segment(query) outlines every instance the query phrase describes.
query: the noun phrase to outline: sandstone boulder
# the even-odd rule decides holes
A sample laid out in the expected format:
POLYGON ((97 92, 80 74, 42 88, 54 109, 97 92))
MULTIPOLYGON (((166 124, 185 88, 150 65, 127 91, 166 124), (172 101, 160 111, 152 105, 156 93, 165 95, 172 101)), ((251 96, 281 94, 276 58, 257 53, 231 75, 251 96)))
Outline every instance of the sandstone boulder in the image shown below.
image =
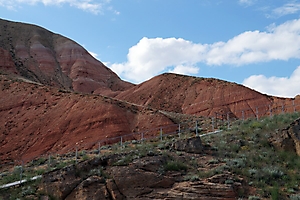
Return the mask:
POLYGON ((111 199, 108 191, 105 184, 105 180, 103 178, 96 176, 91 176, 79 184, 65 199, 66 200, 72 200, 76 199, 77 200, 107 200, 111 199))

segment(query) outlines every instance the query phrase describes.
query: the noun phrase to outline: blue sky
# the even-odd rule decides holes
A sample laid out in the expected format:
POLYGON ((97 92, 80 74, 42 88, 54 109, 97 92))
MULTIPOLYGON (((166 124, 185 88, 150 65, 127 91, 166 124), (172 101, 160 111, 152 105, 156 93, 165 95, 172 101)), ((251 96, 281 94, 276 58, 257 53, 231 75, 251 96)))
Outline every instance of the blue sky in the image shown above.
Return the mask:
POLYGON ((300 1, 294 0, 173 0, 9 0, 0 0, 0 17, 4 19, 29 23, 38 25, 72 39, 85 47, 88 51, 118 74, 123 79, 135 83, 140 83, 164 72, 172 72, 201 77, 212 77, 242 84, 267 94, 286 97, 293 97, 300 94, 300 1))

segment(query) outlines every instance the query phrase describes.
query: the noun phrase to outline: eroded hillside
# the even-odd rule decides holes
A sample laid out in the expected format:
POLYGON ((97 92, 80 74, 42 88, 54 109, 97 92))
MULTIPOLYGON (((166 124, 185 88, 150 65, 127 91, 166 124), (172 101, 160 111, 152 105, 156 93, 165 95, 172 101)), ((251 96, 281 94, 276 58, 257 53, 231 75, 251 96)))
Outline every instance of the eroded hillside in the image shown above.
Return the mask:
POLYGON ((87 145, 85 148, 89 148, 93 146, 95 142, 108 137, 109 138, 131 133, 132 132, 162 126, 173 123, 169 118, 157 112, 113 99, 107 97, 96 95, 85 95, 77 93, 73 93, 52 87, 45 86, 37 84, 23 82, 18 79, 9 79, 4 76, 0 76, 0 133, 1 148, 0 155, 2 163, 12 160, 22 160, 27 161, 40 155, 49 152, 63 153, 69 150, 76 145, 79 148, 84 148, 80 144, 87 145))

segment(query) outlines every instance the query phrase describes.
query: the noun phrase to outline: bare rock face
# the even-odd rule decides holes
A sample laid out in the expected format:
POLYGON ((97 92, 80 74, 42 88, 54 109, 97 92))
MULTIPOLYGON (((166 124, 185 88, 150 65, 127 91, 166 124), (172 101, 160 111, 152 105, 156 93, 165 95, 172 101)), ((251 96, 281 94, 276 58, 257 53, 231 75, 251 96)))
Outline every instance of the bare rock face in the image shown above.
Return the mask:
POLYGON ((172 146, 175 150, 180 151, 184 151, 188 153, 201 153, 203 152, 203 148, 202 144, 201 139, 200 137, 193 137, 195 138, 190 138, 177 141, 172 144, 172 146))
POLYGON ((149 194, 149 199, 153 197, 153 198, 158 199, 176 199, 199 200, 233 200, 237 199, 236 191, 235 191, 231 185, 222 184, 216 183, 210 183, 202 181, 193 182, 187 181, 188 182, 183 182, 175 183, 173 187, 169 190, 168 191, 158 192, 158 194, 150 196, 149 194))
POLYGON ((71 165, 60 170, 57 170, 44 174, 40 184, 39 190, 46 193, 46 194, 50 194, 56 198, 69 200, 74 199, 110 199, 110 194, 106 187, 106 183, 105 178, 90 174, 91 170, 100 166, 105 166, 108 160, 96 158, 91 160, 79 163, 76 165, 71 165))
POLYGON ((110 195, 105 184, 105 180, 103 178, 96 176, 93 176, 89 177, 82 182, 69 194, 65 200, 75 200, 73 199, 82 200, 107 200, 111 199, 110 196, 110 195))
MULTIPOLYGON (((77 166, 70 166, 63 169, 47 173, 43 177, 39 188, 40 192, 51 195, 58 199, 77 199, 81 200, 92 199, 110 199, 114 200, 133 199, 141 199, 145 200, 156 199, 197 199, 204 200, 208 199, 219 200, 217 199, 233 200, 238 198, 239 192, 244 190, 243 181, 232 174, 228 172, 212 176, 212 177, 196 181, 188 181, 183 179, 184 172, 166 172, 162 173, 162 166, 166 161, 164 156, 154 156, 137 159, 125 166, 117 166, 111 163, 117 158, 113 155, 104 159, 93 159, 89 161, 80 162, 77 166), (105 169, 105 173, 107 173, 109 178, 104 178, 102 174, 94 175, 90 173, 99 168, 105 169)), ((122 159, 122 155, 119 155, 118 159, 122 159)))
POLYGON ((271 142, 276 146, 286 151, 293 152, 300 156, 300 118, 293 122, 286 128, 282 130, 281 131, 279 136, 273 137, 271 142))
POLYGON ((153 192, 156 188, 170 188, 175 182, 174 178, 166 176, 161 175, 154 172, 150 172, 138 169, 137 169, 133 166, 125 166, 123 167, 117 167, 113 168, 111 173, 113 178, 121 193, 125 196, 130 199, 135 199, 140 198, 146 194, 153 192), (126 177, 125 179, 123 178, 126 177))
POLYGON ((97 90, 100 93, 111 93, 124 90, 132 86, 132 84, 123 81, 113 72, 99 61, 94 58, 81 46, 75 42, 58 34, 55 34, 40 27, 28 24, 11 22, 0 19, 0 54, 2 59, 0 63, 0 70, 12 73, 17 73, 26 79, 46 85, 58 87, 63 89, 72 90, 85 93, 92 93, 97 90))

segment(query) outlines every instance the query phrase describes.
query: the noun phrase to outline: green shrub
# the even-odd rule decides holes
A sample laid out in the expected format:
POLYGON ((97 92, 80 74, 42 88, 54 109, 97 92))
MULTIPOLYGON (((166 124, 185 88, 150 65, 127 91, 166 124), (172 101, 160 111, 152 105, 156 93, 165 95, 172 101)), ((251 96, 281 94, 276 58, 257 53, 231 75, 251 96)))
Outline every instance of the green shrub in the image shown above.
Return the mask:
POLYGON ((280 198, 280 194, 278 185, 275 185, 275 186, 271 188, 271 196, 272 200, 279 200, 280 198))
POLYGON ((180 161, 176 161, 170 160, 172 161, 168 161, 164 166, 164 170, 167 171, 182 171, 182 170, 186 171, 188 169, 187 165, 186 165, 180 161))
POLYGON ((125 155, 119 160, 112 165, 119 166, 126 166, 133 160, 134 156, 132 154, 129 154, 125 155))
POLYGON ((257 196, 250 196, 249 195, 248 200, 260 200, 261 198, 257 196))

